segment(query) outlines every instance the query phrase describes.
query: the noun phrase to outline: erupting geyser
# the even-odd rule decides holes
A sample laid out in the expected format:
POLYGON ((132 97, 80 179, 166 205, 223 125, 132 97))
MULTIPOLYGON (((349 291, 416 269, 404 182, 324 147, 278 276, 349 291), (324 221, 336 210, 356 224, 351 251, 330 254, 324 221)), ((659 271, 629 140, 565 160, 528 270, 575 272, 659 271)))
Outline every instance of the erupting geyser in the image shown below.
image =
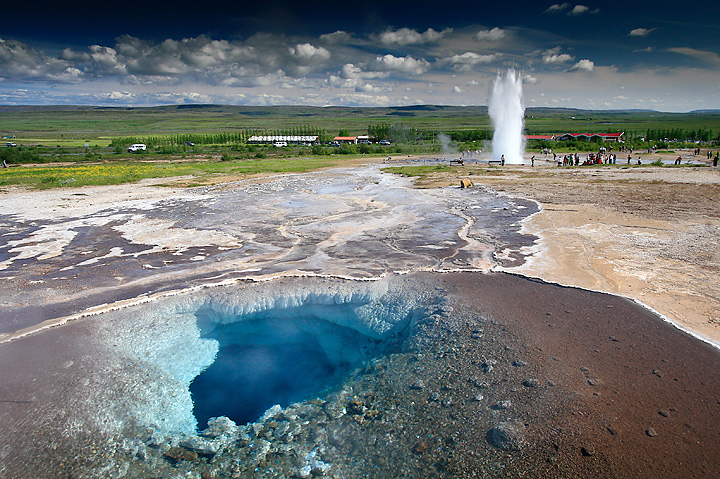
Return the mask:
POLYGON ((522 164, 522 155, 524 148, 523 134, 524 114, 524 106, 522 88, 522 77, 513 69, 509 69, 504 77, 499 73, 494 83, 489 104, 489 112, 494 128, 494 133, 492 145, 493 153, 493 159, 499 161, 503 155, 505 162, 511 164, 522 164))

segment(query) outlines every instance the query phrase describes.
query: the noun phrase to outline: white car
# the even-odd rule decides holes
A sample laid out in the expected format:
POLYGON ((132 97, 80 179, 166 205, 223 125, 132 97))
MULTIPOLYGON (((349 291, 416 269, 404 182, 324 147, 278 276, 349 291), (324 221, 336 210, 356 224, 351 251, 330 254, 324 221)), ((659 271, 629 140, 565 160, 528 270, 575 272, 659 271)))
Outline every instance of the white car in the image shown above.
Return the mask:
POLYGON ((131 144, 127 149, 128 152, 146 151, 146 145, 144 144, 131 144))
POLYGON ((285 141, 275 141, 274 143, 273 141, 273 146, 276 147, 287 147, 287 142, 285 141))

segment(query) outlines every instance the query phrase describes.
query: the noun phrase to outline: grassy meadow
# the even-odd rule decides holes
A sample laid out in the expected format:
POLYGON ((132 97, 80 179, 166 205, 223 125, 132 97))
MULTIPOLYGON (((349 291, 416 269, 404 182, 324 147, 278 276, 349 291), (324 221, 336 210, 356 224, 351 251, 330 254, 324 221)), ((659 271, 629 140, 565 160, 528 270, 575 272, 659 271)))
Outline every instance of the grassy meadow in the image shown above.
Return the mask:
MULTIPOLYGON (((441 151, 439 133, 449 135, 455 150, 486 149, 493 133, 486 107, 422 106, 375 108, 281 106, 263 107, 208 105, 180 105, 146 108, 0 106, 0 132, 4 137, 0 146, 0 157, 11 167, 0 169, 0 185, 21 185, 34 188, 128 183, 145 178, 196 177, 200 183, 224 176, 238 177, 262 173, 304 171, 328 167, 359 158, 400 154, 429 154, 441 151), (323 144, 310 147, 294 145, 282 148, 247 144, 246 139, 253 134, 273 135, 318 134, 323 142, 339 134, 362 135, 371 131, 392 140, 392 146, 358 145, 334 147, 323 144), (135 142, 147 143, 148 151, 141 154, 128 154, 126 146, 135 142), (5 142, 14 142, 17 147, 6 147, 5 142)), ((567 109, 530 108, 526 110, 525 129, 527 134, 626 132, 626 142, 638 149, 652 147, 667 149, 700 146, 710 149, 720 144, 720 112, 665 113, 649 111, 594 111, 567 109)), ((592 151, 597 145, 554 142, 550 145, 531 142, 527 147, 533 151, 548 145, 555 151, 592 151)))

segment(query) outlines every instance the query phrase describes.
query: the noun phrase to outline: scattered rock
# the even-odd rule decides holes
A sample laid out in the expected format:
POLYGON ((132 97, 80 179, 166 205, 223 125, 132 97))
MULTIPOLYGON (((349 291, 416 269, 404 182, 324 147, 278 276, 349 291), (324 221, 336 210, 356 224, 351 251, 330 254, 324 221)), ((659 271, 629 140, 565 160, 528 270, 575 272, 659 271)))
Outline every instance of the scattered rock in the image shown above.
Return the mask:
POLYGON ((650 437, 656 437, 658 434, 655 429, 651 427, 646 430, 646 435, 650 437))
POLYGON ((183 448, 194 452, 201 455, 209 456, 214 455, 218 452, 220 445, 219 441, 214 441, 195 436, 187 436, 181 440, 179 445, 183 448))
POLYGON ((426 453, 429 449, 429 447, 426 442, 422 441, 418 441, 412 448, 412 452, 419 455, 426 453))
POLYGON ((479 402, 481 402, 484 398, 484 396, 482 394, 478 393, 472 399, 472 401, 479 402))
POLYGON ((534 388, 538 387, 539 383, 537 379, 528 379, 523 382, 523 386, 530 388, 534 388))
POLYGON ((481 364, 481 368, 485 374, 486 374, 490 373, 493 369, 496 363, 496 361, 492 360, 486 360, 481 364))
POLYGON ((175 462, 180 461, 188 461, 193 462, 198 460, 198 455, 196 452, 190 451, 181 447, 174 446, 170 448, 163 454, 170 459, 175 462))
POLYGON ((513 366, 516 367, 524 367, 528 365, 525 361, 521 360, 517 360, 513 362, 513 366))
POLYGON ((505 451, 520 450, 523 446, 525 442, 525 437, 526 431, 524 425, 518 422, 512 421, 506 421, 499 424, 491 430, 490 435, 493 444, 497 447, 505 451))
POLYGON ((658 412, 661 416, 665 417, 669 417, 670 416, 670 412, 666 410, 661 410, 658 412))
POLYGON ((208 420, 208 426, 202 433, 203 436, 213 438, 225 435, 232 435, 238 432, 237 424, 233 421, 225 416, 213 417, 208 420))
POLYGON ((419 379, 413 383, 410 387, 411 389, 418 390, 423 390, 421 389, 425 388, 425 382, 421 379, 419 379))
POLYGON ((588 378, 587 381, 589 385, 594 386, 598 386, 602 384, 602 382, 600 379, 596 378, 588 378))
POLYGON ((500 410, 504 410, 508 409, 512 406, 512 402, 509 400, 501 400, 496 403, 496 404, 492 406, 493 409, 500 410))
POLYGON ((591 445, 585 445, 581 447, 581 453, 582 455, 587 457, 594 456, 595 454, 595 450, 593 446, 591 445))

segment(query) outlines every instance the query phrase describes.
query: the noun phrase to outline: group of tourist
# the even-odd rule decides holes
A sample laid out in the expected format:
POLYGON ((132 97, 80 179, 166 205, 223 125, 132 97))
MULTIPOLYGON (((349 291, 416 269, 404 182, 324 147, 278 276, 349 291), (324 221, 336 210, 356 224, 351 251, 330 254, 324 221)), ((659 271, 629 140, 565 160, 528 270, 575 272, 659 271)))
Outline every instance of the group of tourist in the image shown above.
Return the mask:
MULTIPOLYGON (((607 151, 603 148, 597 153, 589 153, 581 163, 581 159, 578 153, 571 154, 567 154, 561 157, 553 154, 554 161, 556 161, 558 167, 567 166, 582 166, 606 164, 616 164, 617 155, 612 153, 608 154, 604 153, 607 151)), ((630 154, 628 157, 630 162, 630 154)))

